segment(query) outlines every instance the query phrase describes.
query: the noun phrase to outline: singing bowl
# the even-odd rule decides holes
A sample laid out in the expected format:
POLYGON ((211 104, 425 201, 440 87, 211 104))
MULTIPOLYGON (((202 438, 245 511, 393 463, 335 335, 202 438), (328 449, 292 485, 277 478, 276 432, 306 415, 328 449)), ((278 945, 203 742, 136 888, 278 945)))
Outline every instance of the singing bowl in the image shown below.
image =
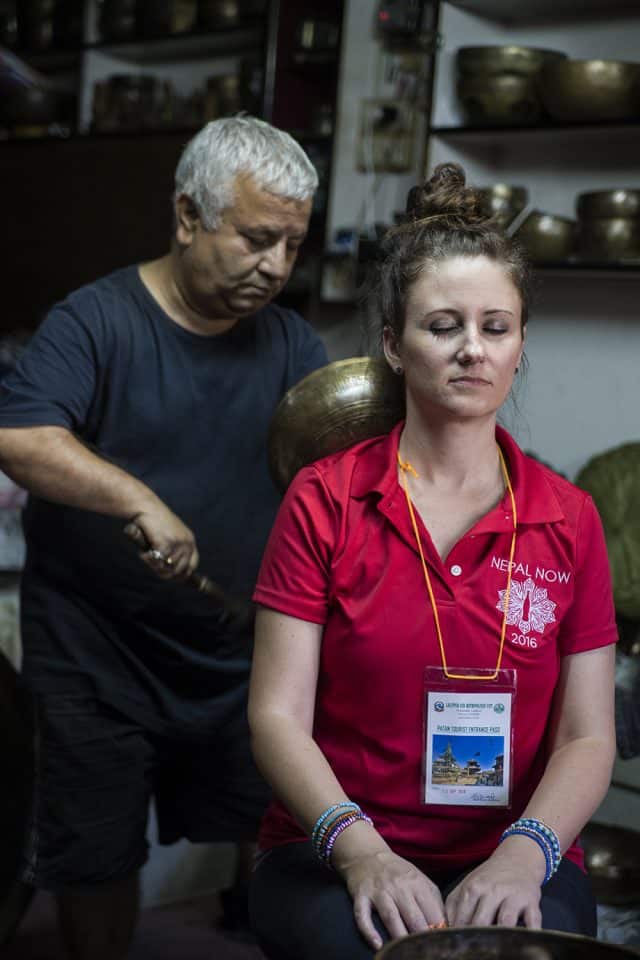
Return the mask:
POLYGON ((594 260, 615 261, 629 259, 640 259, 640 218, 610 217, 601 217, 579 221, 578 227, 577 242, 579 255, 586 260, 594 260))
POLYGON ((638 118, 640 111, 640 63, 600 60, 568 60, 545 65, 536 78, 538 90, 545 108, 552 118, 559 121, 620 120, 638 118))
POLYGON ((608 218, 620 217, 625 218, 640 218, 640 189, 628 189, 620 188, 607 190, 586 192, 578 195, 576 199, 576 210, 579 219, 608 218))
POLYGON ((537 122, 542 112, 541 102, 532 77, 506 73, 484 77, 470 74, 460 75, 456 89, 459 102, 468 123, 480 125, 525 125, 537 122))
POLYGON ((405 413, 403 380, 393 373, 384 359, 357 357, 333 362, 313 372, 290 389, 281 400, 271 421, 268 439, 268 457, 271 474, 276 486, 283 492, 302 467, 316 460, 366 439, 389 432, 405 413))
POLYGON ((560 61, 567 58, 567 54, 551 50, 514 45, 488 45, 486 46, 467 46, 459 48, 456 55, 456 64, 459 72, 487 76, 503 73, 512 73, 527 76, 533 76, 547 63, 560 61))
POLYGON ((576 226, 574 220, 535 210, 530 213, 514 235, 523 245, 534 262, 550 262, 566 260, 574 251, 576 226))
POLYGON ((590 877, 593 890, 598 902, 615 905, 631 904, 640 902, 640 834, 635 830, 592 822, 586 825, 581 834, 581 841, 585 856, 585 863, 590 877))
POLYGON ((376 954, 374 960, 621 960, 633 957, 638 960, 638 952, 630 948, 600 941, 584 936, 545 930, 532 930, 525 928, 491 927, 467 927, 431 931, 411 935, 391 941, 376 954))
POLYGON ((479 188, 477 192, 479 196, 481 208, 485 215, 493 218, 505 229, 518 213, 522 212, 528 200, 528 190, 522 186, 514 186, 502 183, 497 183, 490 186, 479 188))

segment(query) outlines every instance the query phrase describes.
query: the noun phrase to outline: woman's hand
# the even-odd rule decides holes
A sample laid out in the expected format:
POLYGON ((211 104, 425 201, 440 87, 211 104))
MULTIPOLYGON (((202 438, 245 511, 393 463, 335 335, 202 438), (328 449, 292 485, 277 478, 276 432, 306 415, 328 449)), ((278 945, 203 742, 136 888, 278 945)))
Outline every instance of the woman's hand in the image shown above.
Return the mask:
POLYGON ((427 930, 430 925, 443 923, 445 919, 444 908, 439 888, 412 864, 387 849, 362 855, 335 866, 343 877, 354 903, 354 915, 358 929, 373 949, 380 949, 382 942, 372 920, 372 910, 377 911, 384 925, 392 938, 427 930))
POLYGON ((513 836, 507 839, 494 852, 490 858, 465 876, 447 897, 445 907, 449 926, 491 926, 517 926, 520 921, 528 928, 541 929, 540 897, 545 865, 542 854, 529 838, 513 836))

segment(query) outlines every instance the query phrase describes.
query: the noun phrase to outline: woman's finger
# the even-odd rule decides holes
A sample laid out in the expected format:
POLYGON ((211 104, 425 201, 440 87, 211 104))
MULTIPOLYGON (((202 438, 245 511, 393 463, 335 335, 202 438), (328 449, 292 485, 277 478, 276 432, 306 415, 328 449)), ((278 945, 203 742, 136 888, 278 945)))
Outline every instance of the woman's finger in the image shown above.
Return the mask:
POLYGON ((382 939, 372 920, 372 905, 369 899, 361 895, 356 895, 353 902, 354 918, 358 929, 368 944, 376 951, 382 947, 382 939))

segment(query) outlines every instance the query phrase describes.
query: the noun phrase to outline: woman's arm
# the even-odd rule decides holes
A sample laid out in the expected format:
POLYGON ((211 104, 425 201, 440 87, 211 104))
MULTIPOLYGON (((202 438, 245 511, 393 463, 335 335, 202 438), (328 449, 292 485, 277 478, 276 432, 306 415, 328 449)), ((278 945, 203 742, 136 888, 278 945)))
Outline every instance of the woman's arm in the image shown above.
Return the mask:
MULTIPOLYGON (((615 754, 614 689, 615 645, 566 656, 563 660, 549 723, 550 757, 544 774, 522 816, 540 819, 556 832, 563 852, 567 849, 601 802, 608 788, 615 754)), ((506 926, 516 925, 520 916, 529 927, 540 927, 540 886, 545 874, 545 859, 537 844, 527 837, 516 835, 507 838, 487 861, 467 876, 448 898, 446 906, 449 923, 459 925, 469 924, 480 925, 496 923, 506 926)))
MULTIPOLYGON (((323 626, 260 607, 256 620, 256 634, 249 699, 249 720, 256 763, 275 792, 309 835, 318 817, 332 804, 349 799, 312 736, 323 626)), ((396 936, 425 929, 429 923, 440 923, 445 917, 438 889, 413 866, 394 854, 374 828, 364 821, 358 821, 342 832, 335 843, 331 864, 342 876, 354 901, 354 913, 359 930, 374 949, 379 949, 381 942, 371 920, 371 910, 374 906, 391 935, 396 936)))

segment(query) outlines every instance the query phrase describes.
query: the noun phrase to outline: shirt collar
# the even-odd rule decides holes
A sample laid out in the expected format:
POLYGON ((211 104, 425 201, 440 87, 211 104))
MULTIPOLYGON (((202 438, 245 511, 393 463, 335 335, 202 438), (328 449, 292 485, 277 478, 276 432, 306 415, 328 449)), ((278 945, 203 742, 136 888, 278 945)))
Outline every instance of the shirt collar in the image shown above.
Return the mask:
MULTIPOLYGON (((540 523, 561 521, 565 516, 552 483, 550 471, 531 457, 526 456, 504 428, 496 426, 496 439, 502 450, 507 465, 516 503, 519 523, 540 523)), ((387 434, 367 443, 365 458, 359 457, 354 473, 351 491, 353 498, 358 499, 375 494, 385 499, 393 497, 398 488, 397 469, 397 455, 400 437, 404 424, 403 419, 387 434)), ((508 491, 499 505, 477 523, 477 531, 498 529, 503 531, 505 524, 505 510, 510 514, 511 507, 508 491), (500 521, 496 529, 496 518, 499 514, 500 521)))

